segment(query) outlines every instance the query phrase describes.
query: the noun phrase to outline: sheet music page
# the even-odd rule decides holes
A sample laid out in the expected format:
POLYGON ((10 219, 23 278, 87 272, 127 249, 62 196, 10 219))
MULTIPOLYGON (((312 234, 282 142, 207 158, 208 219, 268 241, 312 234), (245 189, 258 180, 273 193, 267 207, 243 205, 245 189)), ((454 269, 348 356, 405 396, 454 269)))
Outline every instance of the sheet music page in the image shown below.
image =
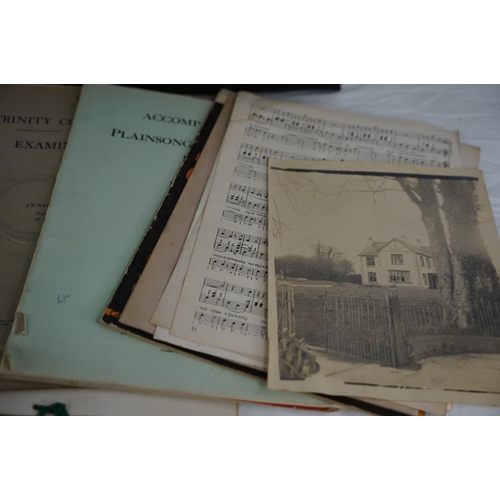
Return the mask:
POLYGON ((196 213, 186 241, 176 267, 162 297, 155 314, 151 319, 152 324, 162 323, 165 327, 156 327, 153 339, 195 351, 201 351, 212 356, 223 358, 239 364, 266 370, 267 366, 267 360, 250 359, 240 355, 219 349, 200 345, 190 341, 171 336, 170 331, 181 293, 198 236, 204 211, 206 206, 219 160, 217 159, 196 213))
MULTIPOLYGON (((171 325, 177 306, 182 288, 187 272, 201 224, 201 217, 197 222, 184 248, 176 268, 162 298, 162 303, 158 306, 166 313, 170 312, 170 318, 167 314, 164 316, 166 323, 171 325)), ((200 345, 190 341, 171 336, 169 328, 156 327, 154 337, 154 339, 194 351, 201 351, 206 354, 216 357, 223 358, 238 364, 260 369, 267 372, 267 361, 254 359, 242 356, 238 354, 212 347, 200 345)))
POLYGON ((267 358, 267 246, 267 163, 269 156, 281 159, 357 161, 447 167, 461 167, 459 134, 418 123, 374 118, 335 112, 293 103, 269 100, 247 93, 239 93, 222 150, 216 175, 170 334, 190 341, 260 359, 267 358))

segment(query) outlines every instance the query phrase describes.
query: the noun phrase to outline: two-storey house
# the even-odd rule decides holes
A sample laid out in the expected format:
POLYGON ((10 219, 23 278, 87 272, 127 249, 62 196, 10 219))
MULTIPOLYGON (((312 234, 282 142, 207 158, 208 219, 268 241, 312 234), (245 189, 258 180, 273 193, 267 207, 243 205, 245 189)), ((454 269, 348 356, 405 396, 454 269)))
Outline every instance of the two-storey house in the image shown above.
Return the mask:
POLYGON ((360 253, 363 285, 384 285, 413 286, 432 289, 438 289, 438 280, 433 257, 430 247, 413 245, 405 238, 396 238, 389 242, 376 242, 370 240, 369 245, 360 253))

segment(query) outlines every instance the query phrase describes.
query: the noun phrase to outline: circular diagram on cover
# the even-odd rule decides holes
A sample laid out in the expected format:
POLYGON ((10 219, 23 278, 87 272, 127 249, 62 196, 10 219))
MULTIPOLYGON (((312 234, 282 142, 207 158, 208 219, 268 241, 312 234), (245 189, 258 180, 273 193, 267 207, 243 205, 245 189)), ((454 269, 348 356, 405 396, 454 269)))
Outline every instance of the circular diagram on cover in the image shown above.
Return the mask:
POLYGON ((36 244, 40 232, 44 221, 55 182, 55 176, 39 174, 27 176, 16 179, 0 187, 0 232, 15 242, 23 244, 36 244))

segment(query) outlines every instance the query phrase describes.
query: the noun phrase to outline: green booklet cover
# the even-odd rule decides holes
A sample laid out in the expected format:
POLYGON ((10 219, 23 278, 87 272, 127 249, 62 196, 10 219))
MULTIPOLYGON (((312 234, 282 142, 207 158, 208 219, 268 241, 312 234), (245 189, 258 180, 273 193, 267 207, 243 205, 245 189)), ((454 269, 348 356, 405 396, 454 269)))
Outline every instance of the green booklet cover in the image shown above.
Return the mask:
POLYGON ((97 323, 100 317, 162 201, 212 106, 208 101, 121 87, 107 86, 84 86, 69 141, 46 219, 3 360, 2 370, 17 378, 31 378, 65 384, 101 387, 117 387, 154 392, 177 393, 227 399, 305 406, 332 406, 311 396, 269 391, 265 382, 229 371, 161 348, 111 330, 97 323))

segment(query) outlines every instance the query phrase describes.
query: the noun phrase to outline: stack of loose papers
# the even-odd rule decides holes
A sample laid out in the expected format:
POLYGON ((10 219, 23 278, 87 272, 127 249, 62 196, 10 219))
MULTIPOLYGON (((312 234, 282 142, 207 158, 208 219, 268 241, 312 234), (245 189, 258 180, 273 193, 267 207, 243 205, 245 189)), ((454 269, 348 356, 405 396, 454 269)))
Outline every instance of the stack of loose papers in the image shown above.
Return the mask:
MULTIPOLYGON (((276 229, 274 220, 269 227, 268 163, 270 158, 286 159, 298 163, 308 161, 322 162, 329 160, 401 165, 403 172, 419 166, 430 166, 440 169, 461 168, 464 159, 470 167, 477 168, 479 159, 478 150, 460 144, 459 134, 421 124, 364 117, 311 108, 306 106, 269 100, 241 92, 237 97, 228 128, 218 155, 213 152, 211 160, 215 163, 177 264, 170 276, 170 281, 157 288, 153 300, 144 300, 150 283, 161 276, 169 255, 166 245, 156 248, 121 317, 121 321, 131 329, 147 330, 156 341, 261 371, 268 370, 269 233, 276 229), (148 308, 149 321, 145 322, 141 312, 148 308), (158 305, 151 314, 153 302, 158 305)), ((319 341, 313 346, 301 331, 294 330, 299 342, 314 353, 325 348, 326 325, 322 324, 315 328, 319 341)), ((330 278, 326 276, 310 286, 328 288, 330 278)), ((425 410, 443 414, 446 405, 437 405, 425 410)), ((307 389, 298 392, 323 392, 307 389)), ((307 280, 296 275, 298 282, 307 280)), ((323 311, 320 316, 323 324, 325 315, 323 311)), ((314 315, 306 319, 314 322, 314 315)))
POLYGON ((500 384, 494 372, 500 367, 499 242, 479 164, 479 150, 461 144, 459 134, 425 124, 348 114, 282 101, 271 100, 247 93, 221 92, 215 102, 109 86, 84 87, 46 222, 3 361, 3 371, 12 378, 108 389, 126 388, 154 393, 335 411, 354 407, 366 413, 445 415, 450 403, 499 405, 500 384))

